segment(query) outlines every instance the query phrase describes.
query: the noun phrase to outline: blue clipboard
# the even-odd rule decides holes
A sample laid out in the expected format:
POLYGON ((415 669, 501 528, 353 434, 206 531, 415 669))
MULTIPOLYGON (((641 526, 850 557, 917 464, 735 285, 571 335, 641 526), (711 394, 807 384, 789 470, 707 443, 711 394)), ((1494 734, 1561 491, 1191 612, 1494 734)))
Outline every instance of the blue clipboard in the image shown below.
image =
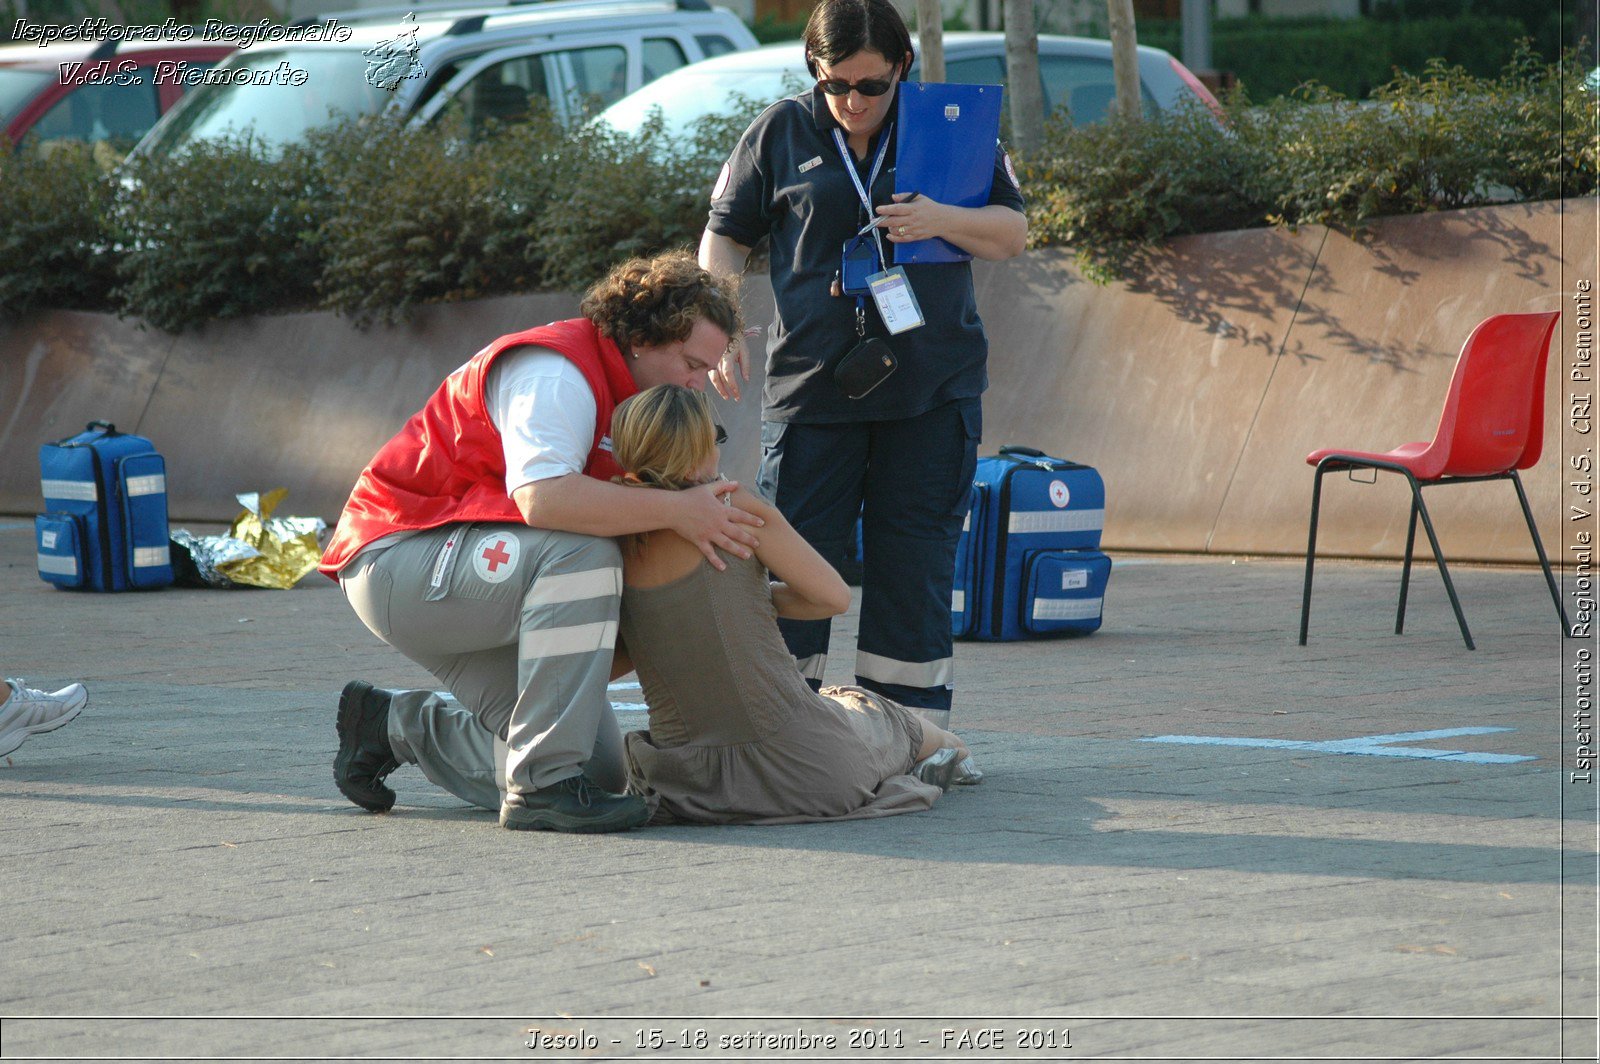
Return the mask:
MULTIPOLYGON (((1003 93, 1002 86, 937 83, 904 83, 899 88, 896 151, 895 192, 917 192, 936 201, 966 207, 987 205, 992 185, 1003 93)), ((894 245, 894 261, 898 264, 970 261, 972 255, 939 238, 894 245)))

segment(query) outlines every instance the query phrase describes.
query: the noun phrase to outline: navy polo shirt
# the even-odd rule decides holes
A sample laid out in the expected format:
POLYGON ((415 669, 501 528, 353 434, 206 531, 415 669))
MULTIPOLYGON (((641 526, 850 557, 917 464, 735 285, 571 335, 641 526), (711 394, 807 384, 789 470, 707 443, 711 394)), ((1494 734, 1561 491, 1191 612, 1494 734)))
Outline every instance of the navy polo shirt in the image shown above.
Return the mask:
MULTIPOLYGON (((979 396, 986 389, 986 341, 977 311, 969 262, 904 265, 926 324, 890 338, 869 296, 866 303, 866 334, 885 338, 899 359, 898 372, 861 400, 846 399, 831 379, 832 365, 857 342, 854 297, 829 294, 845 243, 868 219, 831 133, 837 125, 819 88, 774 103, 744 132, 713 191, 708 229, 751 248, 770 235, 770 269, 777 314, 769 333, 763 417, 767 420, 812 423, 899 419, 915 416, 953 400, 979 396)), ((990 203, 1022 211, 1025 205, 997 143, 990 203)), ((870 195, 874 206, 893 202, 895 149, 892 142, 870 195)), ((865 160, 851 159, 864 187, 882 139, 897 115, 898 96, 880 132, 872 138, 865 160)), ((883 247, 892 264, 893 244, 884 238, 883 247)))

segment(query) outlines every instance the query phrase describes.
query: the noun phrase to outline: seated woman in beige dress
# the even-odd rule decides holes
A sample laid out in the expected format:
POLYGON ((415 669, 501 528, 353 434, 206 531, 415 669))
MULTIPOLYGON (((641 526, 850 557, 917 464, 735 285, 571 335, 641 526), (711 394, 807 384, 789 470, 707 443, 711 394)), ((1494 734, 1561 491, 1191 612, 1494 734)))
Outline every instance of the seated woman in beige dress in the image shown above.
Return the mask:
MULTIPOLYGON (((727 570, 715 570, 697 548, 669 530, 624 539, 622 634, 648 705, 649 730, 625 737, 631 788, 652 803, 652 822, 770 823, 879 816, 928 808, 950 782, 978 782, 962 740, 889 699, 853 686, 811 690, 782 641, 776 618, 822 619, 842 613, 851 604, 847 584, 769 503, 740 489, 731 502, 765 519, 755 557, 742 561, 727 555, 727 570)), ((629 483, 643 490, 679 490, 717 479, 718 454, 709 399, 699 392, 668 385, 649 389, 620 404, 611 422, 614 453, 629 483)))

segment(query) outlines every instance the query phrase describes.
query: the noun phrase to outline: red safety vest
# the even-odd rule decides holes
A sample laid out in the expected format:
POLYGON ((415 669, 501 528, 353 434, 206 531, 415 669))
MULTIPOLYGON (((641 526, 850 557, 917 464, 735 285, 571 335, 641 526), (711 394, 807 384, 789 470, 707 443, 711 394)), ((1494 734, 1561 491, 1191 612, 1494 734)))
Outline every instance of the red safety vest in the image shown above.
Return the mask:
POLYGON ((361 473, 318 568, 332 578, 366 545, 391 533, 432 528, 451 523, 489 522, 524 523, 519 509, 506 492, 503 442, 485 406, 484 386, 493 363, 506 350, 531 344, 558 352, 576 363, 594 393, 597 414, 594 442, 582 472, 603 481, 621 473, 610 450, 610 422, 615 406, 638 390, 617 346, 587 319, 573 319, 500 337, 447 377, 424 406, 378 453, 361 473))

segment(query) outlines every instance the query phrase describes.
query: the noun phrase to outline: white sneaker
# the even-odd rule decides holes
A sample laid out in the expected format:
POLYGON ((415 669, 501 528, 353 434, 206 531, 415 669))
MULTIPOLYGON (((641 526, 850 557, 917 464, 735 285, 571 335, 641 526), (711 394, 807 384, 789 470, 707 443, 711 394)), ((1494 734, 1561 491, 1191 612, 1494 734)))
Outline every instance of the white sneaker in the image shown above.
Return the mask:
POLYGON ((942 791, 948 790, 955 772, 960 753, 955 748, 942 748, 913 766, 911 774, 920 781, 937 786, 942 791))
POLYGON ((56 729, 73 719, 87 703, 87 691, 81 683, 75 683, 52 693, 29 688, 22 679, 8 679, 4 681, 10 688, 10 695, 0 707, 0 756, 8 755, 21 746, 28 737, 56 729))

